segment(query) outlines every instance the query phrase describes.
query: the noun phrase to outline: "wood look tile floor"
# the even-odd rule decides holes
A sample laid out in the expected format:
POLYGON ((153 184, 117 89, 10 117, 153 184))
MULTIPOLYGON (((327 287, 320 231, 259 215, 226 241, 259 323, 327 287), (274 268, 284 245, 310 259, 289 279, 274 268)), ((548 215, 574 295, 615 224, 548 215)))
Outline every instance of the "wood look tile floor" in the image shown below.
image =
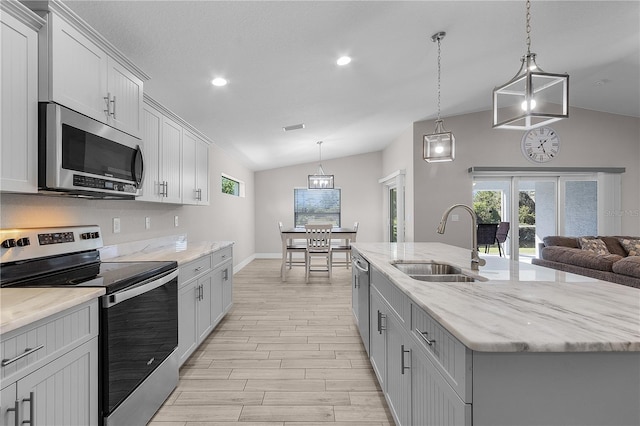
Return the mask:
POLYGON ((182 367, 178 386, 150 422, 148 426, 218 426, 231 425, 260 426, 390 426, 394 423, 360 339, 351 310, 351 268, 333 267, 333 279, 330 283, 326 274, 314 273, 309 283, 305 283, 304 268, 296 267, 288 271, 288 282, 280 282, 280 260, 257 259, 234 275, 233 309, 182 367))

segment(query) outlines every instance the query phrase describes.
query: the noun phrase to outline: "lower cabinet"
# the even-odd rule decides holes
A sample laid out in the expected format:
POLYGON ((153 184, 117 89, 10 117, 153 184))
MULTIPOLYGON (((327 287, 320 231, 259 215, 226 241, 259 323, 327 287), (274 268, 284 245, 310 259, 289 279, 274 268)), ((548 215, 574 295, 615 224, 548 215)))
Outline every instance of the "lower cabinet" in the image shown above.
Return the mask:
POLYGON ((98 426, 98 320, 97 309, 98 303, 97 299, 79 306, 2 335, 2 388, 0 392, 0 425, 4 426, 26 424, 37 425, 98 426), (26 352, 30 352, 29 356, 19 356, 26 352))
MULTIPOLYGON (((417 311, 408 297, 398 294, 394 285, 379 273, 373 269, 370 296, 370 360, 396 425, 443 426, 471 426, 471 404, 465 403, 440 371, 448 372, 433 354, 442 356, 447 355, 447 350, 441 350, 440 345, 446 343, 442 336, 431 332, 416 336, 410 328, 421 326, 424 321, 416 324, 417 311), (431 354, 425 346, 433 347, 431 354)), ((456 358, 453 354, 445 360, 444 365, 449 366, 448 358, 452 359, 451 365, 466 364, 465 354, 456 358)), ((447 348, 455 346, 447 342, 447 348)))
POLYGON ((199 345, 203 342, 232 306, 232 279, 233 271, 231 251, 231 246, 214 253, 206 255, 179 267, 179 315, 178 344, 179 364, 182 365, 195 351, 199 345))

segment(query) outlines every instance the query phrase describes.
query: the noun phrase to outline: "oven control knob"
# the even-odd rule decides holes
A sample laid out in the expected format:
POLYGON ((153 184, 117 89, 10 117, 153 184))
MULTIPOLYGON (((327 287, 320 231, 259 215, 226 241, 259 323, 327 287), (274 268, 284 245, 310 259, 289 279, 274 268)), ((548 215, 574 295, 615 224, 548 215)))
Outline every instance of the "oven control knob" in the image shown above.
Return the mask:
POLYGON ((23 247, 26 246, 30 245, 30 241, 29 237, 22 237, 24 238, 19 238, 17 241, 17 246, 23 247))
POLYGON ((16 247, 16 240, 14 239, 8 239, 6 240, 5 240, 1 243, 2 247, 7 248, 8 248, 16 247))

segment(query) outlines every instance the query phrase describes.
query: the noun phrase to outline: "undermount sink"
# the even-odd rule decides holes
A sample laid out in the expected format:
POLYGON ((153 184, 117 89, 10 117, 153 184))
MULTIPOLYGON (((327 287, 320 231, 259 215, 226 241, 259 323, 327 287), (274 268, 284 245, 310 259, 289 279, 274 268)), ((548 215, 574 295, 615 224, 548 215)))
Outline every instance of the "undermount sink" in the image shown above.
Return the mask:
POLYGON ((410 277, 417 280, 432 282, 473 282, 475 279, 466 275, 462 274, 461 269, 457 267, 448 264, 433 262, 400 262, 396 263, 393 263, 393 266, 410 277))

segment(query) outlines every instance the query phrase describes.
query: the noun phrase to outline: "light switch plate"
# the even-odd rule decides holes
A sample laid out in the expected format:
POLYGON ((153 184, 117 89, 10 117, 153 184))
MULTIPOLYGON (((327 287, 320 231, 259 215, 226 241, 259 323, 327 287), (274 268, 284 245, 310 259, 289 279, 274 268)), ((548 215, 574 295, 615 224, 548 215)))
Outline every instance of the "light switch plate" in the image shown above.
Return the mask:
POLYGON ((174 227, 178 227, 179 225, 179 219, 178 215, 175 215, 174 218, 174 227))
POLYGON ((149 230, 151 226, 151 222, 150 217, 145 217, 145 229, 149 230))
POLYGON ((113 220, 112 224, 113 228, 113 233, 120 233, 121 228, 120 219, 119 217, 114 217, 113 220))
POLYGON ((454 214, 452 215, 451 216, 451 220, 455 222, 459 221, 459 215, 455 214, 454 214))

